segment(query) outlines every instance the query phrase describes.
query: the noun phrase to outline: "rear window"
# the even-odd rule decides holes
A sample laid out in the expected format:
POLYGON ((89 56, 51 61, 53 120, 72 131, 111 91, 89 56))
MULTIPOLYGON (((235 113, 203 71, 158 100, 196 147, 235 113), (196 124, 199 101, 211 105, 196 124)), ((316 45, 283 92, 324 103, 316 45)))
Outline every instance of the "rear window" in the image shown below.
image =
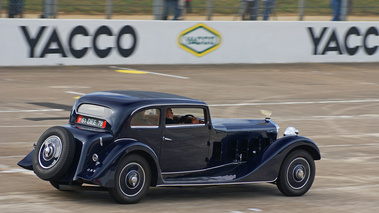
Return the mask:
POLYGON ((110 117, 112 113, 112 110, 109 108, 101 106, 90 104, 81 104, 78 109, 78 113, 83 114, 90 115, 95 117, 106 118, 110 117))

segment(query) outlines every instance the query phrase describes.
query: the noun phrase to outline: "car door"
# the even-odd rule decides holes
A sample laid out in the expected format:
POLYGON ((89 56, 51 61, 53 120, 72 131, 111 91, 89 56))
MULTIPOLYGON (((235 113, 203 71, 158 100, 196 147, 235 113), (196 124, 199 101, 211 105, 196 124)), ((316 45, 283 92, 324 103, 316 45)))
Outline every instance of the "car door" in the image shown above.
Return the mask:
POLYGON ((208 122, 206 117, 207 113, 206 109, 201 107, 166 107, 163 112, 167 112, 167 110, 172 110, 174 114, 174 121, 170 122, 166 121, 163 128, 163 132, 160 159, 160 164, 162 172, 192 172, 198 170, 205 169, 207 166, 210 135, 210 130, 208 127, 208 122), (193 116, 197 118, 199 122, 191 122, 188 118, 193 116))
POLYGON ((162 134, 162 130, 160 122, 161 120, 161 109, 154 107, 147 108, 141 109, 132 114, 130 121, 129 129, 128 129, 126 137, 132 138, 147 145, 154 150, 154 152, 159 156, 162 134))

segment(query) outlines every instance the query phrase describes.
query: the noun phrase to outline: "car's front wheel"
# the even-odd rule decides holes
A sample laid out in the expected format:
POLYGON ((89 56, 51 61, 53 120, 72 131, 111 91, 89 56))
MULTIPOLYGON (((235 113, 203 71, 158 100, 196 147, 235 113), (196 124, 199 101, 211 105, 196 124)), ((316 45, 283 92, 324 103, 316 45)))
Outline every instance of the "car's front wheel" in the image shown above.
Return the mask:
POLYGON ((285 195, 290 196, 300 196, 304 194, 309 190, 313 183, 315 175, 315 167, 314 160, 311 155, 307 152, 303 150, 295 150, 288 155, 285 159, 280 170, 279 176, 277 180, 277 186, 280 191, 285 195))
POLYGON ((129 204, 136 203, 142 199, 146 194, 149 188, 151 181, 151 174, 150 167, 148 163, 141 155, 132 154, 128 155, 120 161, 117 167, 115 177, 115 187, 108 190, 112 198, 114 198, 117 202, 125 204, 129 204))

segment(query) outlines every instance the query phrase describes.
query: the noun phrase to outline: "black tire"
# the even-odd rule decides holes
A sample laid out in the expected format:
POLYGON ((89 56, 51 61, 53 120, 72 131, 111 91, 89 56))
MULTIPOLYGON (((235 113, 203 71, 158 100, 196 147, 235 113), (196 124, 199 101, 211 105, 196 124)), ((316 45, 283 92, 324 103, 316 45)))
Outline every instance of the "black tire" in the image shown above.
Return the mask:
POLYGON ((71 132, 64 128, 59 126, 58 126, 47 129, 41 136, 38 141, 34 151, 33 160, 33 169, 35 174, 41 179, 51 181, 56 180, 64 176, 69 169, 71 165, 74 158, 75 152, 75 140, 71 132))
POLYGON ((300 196, 305 194, 309 190, 313 183, 315 175, 315 167, 314 160, 311 155, 307 152, 303 150, 295 150, 288 155, 285 159, 281 167, 278 179, 277 180, 277 186, 280 191, 285 195, 290 196, 300 196))
POLYGON ((150 167, 148 163, 142 156, 134 154, 130 154, 123 158, 119 163, 117 167, 114 180, 115 182, 115 187, 108 190, 112 198, 116 201, 123 204, 130 204, 139 202, 147 193, 151 182, 151 172, 150 167))

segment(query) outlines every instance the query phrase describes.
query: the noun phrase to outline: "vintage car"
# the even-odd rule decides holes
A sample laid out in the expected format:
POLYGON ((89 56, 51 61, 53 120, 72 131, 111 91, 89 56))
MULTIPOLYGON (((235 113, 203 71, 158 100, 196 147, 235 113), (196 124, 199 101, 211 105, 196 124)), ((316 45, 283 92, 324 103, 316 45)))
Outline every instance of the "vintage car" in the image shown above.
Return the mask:
POLYGON ((277 139, 279 126, 271 120, 268 112, 266 118, 257 120, 241 119, 212 119, 207 104, 199 100, 166 93, 135 91, 107 91, 87 94, 78 99, 74 105, 67 125, 52 127, 43 133, 31 152, 17 164, 21 167, 32 170, 40 178, 49 182, 59 190, 74 190, 96 186, 100 189, 108 189, 111 196, 119 203, 136 203, 142 199, 150 187, 159 186, 182 186, 240 184, 259 182, 275 183, 283 194, 289 196, 299 196, 305 194, 311 186, 315 177, 315 160, 321 159, 318 147, 312 140, 298 135, 298 130, 291 126, 284 131, 284 136, 277 139))

